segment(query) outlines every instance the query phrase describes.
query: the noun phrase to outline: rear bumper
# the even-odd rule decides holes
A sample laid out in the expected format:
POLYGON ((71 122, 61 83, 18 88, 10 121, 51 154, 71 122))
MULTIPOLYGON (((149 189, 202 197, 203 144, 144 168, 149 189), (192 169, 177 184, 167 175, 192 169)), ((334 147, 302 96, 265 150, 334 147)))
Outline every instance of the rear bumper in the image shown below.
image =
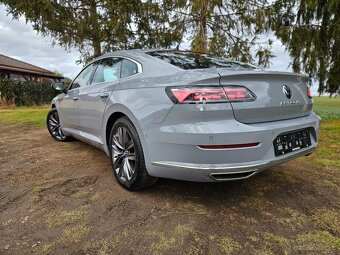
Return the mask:
POLYGON ((236 180, 245 179, 255 175, 260 172, 271 167, 285 162, 296 158, 301 156, 308 155, 316 149, 316 145, 299 151, 293 154, 288 154, 283 158, 275 159, 267 161, 253 162, 248 162, 241 164, 197 164, 178 162, 169 162, 165 161, 155 162, 151 163, 155 166, 167 168, 173 168, 182 171, 182 175, 184 171, 189 171, 188 175, 190 176, 190 171, 192 175, 208 176, 214 181, 219 181, 236 180))
POLYGON ((262 171, 271 167, 304 155, 310 154, 317 146, 318 135, 320 124, 320 118, 313 113, 307 116, 295 119, 255 124, 244 124, 234 120, 214 121, 173 125, 169 126, 165 125, 155 126, 151 129, 153 136, 147 138, 147 152, 148 158, 146 158, 147 168, 150 175, 159 177, 204 182, 235 180, 248 178, 262 171), (273 145, 274 139, 280 134, 309 127, 312 130, 311 135, 311 146, 280 156, 275 156, 273 145), (252 143, 259 142, 259 146, 248 148, 226 149, 201 149, 196 145, 218 145, 252 143))

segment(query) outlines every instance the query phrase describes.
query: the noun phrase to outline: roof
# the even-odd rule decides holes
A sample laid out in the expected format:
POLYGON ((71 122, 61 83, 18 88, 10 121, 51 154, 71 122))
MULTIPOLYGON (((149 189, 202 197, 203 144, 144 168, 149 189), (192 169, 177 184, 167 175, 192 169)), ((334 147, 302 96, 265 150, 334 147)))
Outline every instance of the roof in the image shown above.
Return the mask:
POLYGON ((61 76, 55 75, 54 73, 48 70, 16 59, 0 54, 0 69, 26 73, 33 74, 38 74, 42 76, 53 77, 60 78, 64 78, 61 76))
POLYGON ((89 64, 94 62, 100 59, 107 57, 121 56, 122 57, 132 58, 136 60, 139 60, 147 58, 155 60, 153 59, 155 58, 145 53, 149 53, 157 51, 158 51, 180 52, 201 53, 189 50, 168 49, 160 48, 154 48, 152 49, 134 49, 122 50, 111 52, 106 53, 92 60, 89 64))
POLYGON ((148 56, 144 54, 149 52, 156 51, 159 49, 129 49, 127 50, 120 50, 106 53, 94 59, 92 62, 102 58, 115 56, 130 57, 137 57, 148 56))
POLYGON ((94 59, 90 62, 86 65, 88 65, 101 59, 109 57, 124 57, 133 59, 139 62, 148 61, 146 60, 152 61, 156 60, 151 56, 145 53, 148 53, 156 51, 181 51, 183 50, 169 49, 160 49, 155 48, 153 49, 136 49, 120 50, 106 53, 94 59))

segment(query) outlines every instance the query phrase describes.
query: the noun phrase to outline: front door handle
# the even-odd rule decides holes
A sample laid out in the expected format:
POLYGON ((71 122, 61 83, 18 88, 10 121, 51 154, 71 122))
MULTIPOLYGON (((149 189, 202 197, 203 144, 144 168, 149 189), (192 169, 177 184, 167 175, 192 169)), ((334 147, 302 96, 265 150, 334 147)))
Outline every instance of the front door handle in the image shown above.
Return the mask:
POLYGON ((79 100, 79 97, 73 97, 72 99, 75 101, 79 100))
POLYGON ((99 95, 101 96, 99 97, 103 98, 107 98, 109 95, 109 93, 103 93, 99 95))

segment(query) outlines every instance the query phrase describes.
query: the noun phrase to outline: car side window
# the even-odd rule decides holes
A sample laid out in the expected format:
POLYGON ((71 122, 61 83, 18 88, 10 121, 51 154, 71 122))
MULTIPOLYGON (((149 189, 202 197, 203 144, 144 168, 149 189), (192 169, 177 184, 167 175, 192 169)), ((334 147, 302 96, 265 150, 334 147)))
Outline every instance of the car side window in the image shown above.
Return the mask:
POLYGON ((77 88, 81 87, 86 86, 91 76, 93 70, 95 66, 96 65, 92 64, 83 69, 82 71, 73 82, 70 88, 71 89, 77 88))
POLYGON ((121 60, 122 59, 116 58, 106 58, 100 61, 94 74, 92 79, 91 84, 96 84, 100 83, 116 81, 120 78, 121 60))
POLYGON ((122 62, 121 74, 121 78, 122 78, 126 77, 131 76, 138 73, 138 68, 137 64, 130 60, 126 59, 125 58, 122 62))

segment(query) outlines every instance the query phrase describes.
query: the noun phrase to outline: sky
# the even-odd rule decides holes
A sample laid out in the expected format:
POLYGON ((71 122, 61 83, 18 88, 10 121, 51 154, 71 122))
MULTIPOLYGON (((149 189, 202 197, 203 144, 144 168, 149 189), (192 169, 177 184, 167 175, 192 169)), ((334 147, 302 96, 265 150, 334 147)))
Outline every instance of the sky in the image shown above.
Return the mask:
MULTIPOLYGON (((82 65, 77 65, 76 62, 79 58, 80 54, 75 50, 66 51, 64 48, 57 45, 52 46, 52 41, 50 37, 43 37, 33 30, 31 24, 26 24, 25 19, 13 20, 11 16, 6 16, 5 6, 0 4, 0 54, 15 58, 52 71, 56 70, 61 73, 66 77, 73 79, 81 69, 82 65)), ((276 57, 271 60, 272 64, 268 70, 281 71, 292 71, 289 66, 290 58, 284 47, 279 40, 272 35, 268 35, 274 42, 272 48, 273 53, 276 57)), ((316 94, 317 87, 313 85, 312 90, 313 94, 316 94)))
POLYGON ((52 46, 52 42, 50 37, 43 37, 39 35, 33 29, 31 25, 26 23, 24 18, 20 18, 20 20, 13 20, 11 16, 7 16, 4 5, 0 5, 0 54, 15 58, 52 71, 56 70, 60 72, 66 77, 73 79, 81 69, 82 65, 77 65, 76 62, 79 58, 78 52, 74 50, 66 51, 63 47, 57 46, 52 46))

